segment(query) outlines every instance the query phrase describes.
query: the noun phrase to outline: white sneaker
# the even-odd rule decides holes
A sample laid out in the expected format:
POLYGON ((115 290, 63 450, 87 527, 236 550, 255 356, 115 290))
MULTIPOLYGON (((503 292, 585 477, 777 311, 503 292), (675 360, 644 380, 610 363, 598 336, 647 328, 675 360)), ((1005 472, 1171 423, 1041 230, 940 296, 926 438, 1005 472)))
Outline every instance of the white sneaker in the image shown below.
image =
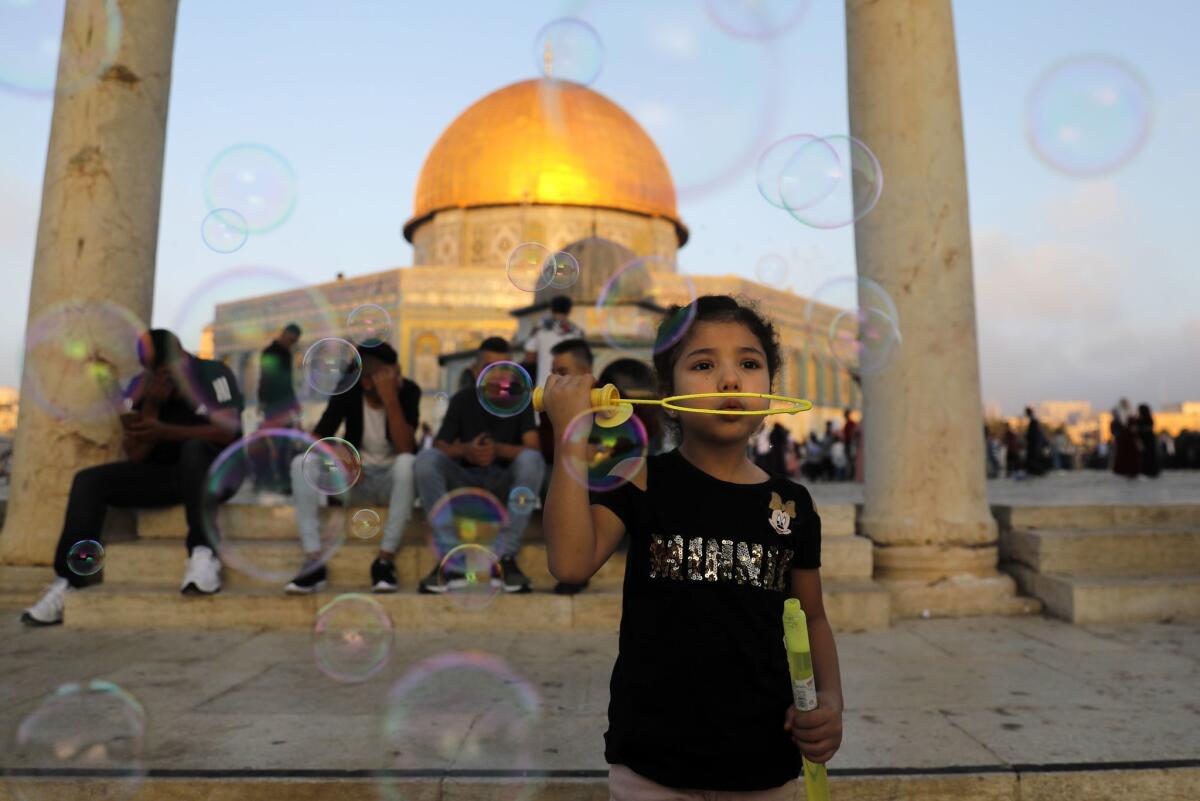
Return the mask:
POLYGON ((205 546, 197 546, 193 550, 191 555, 188 559, 184 578, 181 587, 181 593, 210 594, 218 592, 222 586, 220 576, 221 564, 209 547, 205 546))
POLYGON ((63 623, 63 613, 65 602, 65 593, 73 591, 66 579, 61 577, 56 579, 46 590, 43 595, 34 605, 24 610, 21 619, 24 624, 31 626, 48 626, 63 623))

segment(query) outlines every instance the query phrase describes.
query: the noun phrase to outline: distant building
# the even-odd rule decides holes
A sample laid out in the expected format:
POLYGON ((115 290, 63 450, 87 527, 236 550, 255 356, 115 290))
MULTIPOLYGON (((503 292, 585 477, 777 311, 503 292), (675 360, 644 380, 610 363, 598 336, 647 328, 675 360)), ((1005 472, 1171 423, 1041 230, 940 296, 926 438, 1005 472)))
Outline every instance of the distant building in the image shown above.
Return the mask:
POLYGON ((12 387, 0 387, 0 436, 11 435, 16 429, 19 406, 19 390, 12 387))
POLYGON ((1092 405, 1089 401, 1073 400, 1049 400, 1038 402, 1034 407, 1039 418, 1043 423, 1053 427, 1062 426, 1075 426, 1092 417, 1093 413, 1092 405))

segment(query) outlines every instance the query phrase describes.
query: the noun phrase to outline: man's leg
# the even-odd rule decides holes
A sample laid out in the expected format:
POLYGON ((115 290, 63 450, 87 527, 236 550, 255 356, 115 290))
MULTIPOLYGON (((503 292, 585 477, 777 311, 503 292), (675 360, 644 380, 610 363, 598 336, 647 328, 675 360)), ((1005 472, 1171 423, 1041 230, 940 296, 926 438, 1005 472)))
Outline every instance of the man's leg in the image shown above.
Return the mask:
POLYGON ((162 465, 122 461, 85 468, 76 473, 70 491, 64 524, 56 550, 54 565, 56 575, 67 580, 74 587, 83 587, 99 581, 101 575, 79 576, 70 570, 67 557, 72 546, 79 541, 90 540, 100 541, 107 506, 147 508, 172 505, 182 500, 175 471, 162 465))
MULTIPOLYGON (((204 545, 215 549, 216 531, 209 533, 205 523, 205 501, 208 469, 223 449, 220 445, 197 439, 183 441, 178 468, 180 489, 185 509, 188 528, 186 543, 189 556, 196 546, 204 545)), ((223 503, 237 491, 237 481, 226 484, 225 496, 217 500, 223 503)))
POLYGON ((389 470, 389 493, 386 501, 388 508, 388 516, 384 526, 380 548, 381 554, 394 555, 399 548, 404 531, 410 517, 414 502, 416 490, 415 479, 415 468, 416 458, 412 453, 398 454, 393 461, 389 470))
MULTIPOLYGON (((528 487, 536 492, 540 487, 546 471, 545 463, 539 451, 524 448, 506 469, 496 471, 490 475, 488 489, 496 495, 501 504, 507 506, 509 493, 513 487, 528 487)), ((519 552, 523 535, 531 516, 530 513, 514 514, 510 512, 508 525, 502 528, 497 538, 496 551, 497 558, 515 557, 519 552)))
POLYGON ((319 528, 318 511, 323 495, 310 485, 303 475, 304 454, 298 454, 292 460, 290 466, 291 484, 298 530, 305 555, 318 555, 322 550, 322 546, 319 528))
MULTIPOLYGON (((422 451, 416 456, 414 464, 415 484, 426 515, 430 516, 437 501, 449 491, 461 487, 479 485, 479 480, 473 478, 467 469, 435 447, 422 451)), ((446 519, 436 522, 430 519, 435 547, 439 556, 443 556, 460 543, 452 520, 446 519)))

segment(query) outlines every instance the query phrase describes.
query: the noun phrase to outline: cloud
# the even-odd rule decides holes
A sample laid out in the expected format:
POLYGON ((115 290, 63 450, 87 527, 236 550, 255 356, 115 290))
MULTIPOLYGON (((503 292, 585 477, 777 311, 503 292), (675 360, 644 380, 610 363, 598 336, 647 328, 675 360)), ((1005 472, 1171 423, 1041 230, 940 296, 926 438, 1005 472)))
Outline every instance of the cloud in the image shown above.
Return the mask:
POLYGON ((1138 278, 1108 256, 1090 247, 1066 242, 1043 242, 1024 246, 1002 232, 985 231, 976 236, 974 247, 977 313, 984 398, 1000 402, 1004 411, 1013 413, 1027 403, 1041 400, 1082 398, 1103 409, 1123 394, 1155 404, 1200 398, 1200 314, 1145 323, 1132 307, 1128 287, 1138 278))
POLYGON ((1083 235, 1109 232, 1122 225, 1127 225, 1134 214, 1133 206, 1114 180, 1077 181, 1065 195, 1056 195, 1045 206, 1041 216, 1054 234, 1083 235))

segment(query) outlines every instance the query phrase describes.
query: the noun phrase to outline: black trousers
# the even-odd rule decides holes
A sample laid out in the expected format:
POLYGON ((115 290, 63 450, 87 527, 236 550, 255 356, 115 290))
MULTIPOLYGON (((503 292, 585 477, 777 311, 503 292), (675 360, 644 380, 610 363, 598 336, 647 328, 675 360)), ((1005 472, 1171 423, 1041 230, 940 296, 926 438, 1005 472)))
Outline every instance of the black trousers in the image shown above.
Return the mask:
POLYGON ((207 470, 223 449, 219 445, 201 440, 189 440, 182 443, 179 462, 172 465, 143 462, 120 461, 83 469, 76 473, 70 491, 63 529, 57 546, 54 567, 56 575, 66 579, 74 587, 83 587, 100 581, 100 573, 81 577, 70 570, 67 557, 73 545, 82 540, 100 540, 107 506, 139 508, 167 507, 182 503, 185 507, 188 530, 186 542, 188 554, 198 545, 208 545, 204 523, 204 490, 207 470))

